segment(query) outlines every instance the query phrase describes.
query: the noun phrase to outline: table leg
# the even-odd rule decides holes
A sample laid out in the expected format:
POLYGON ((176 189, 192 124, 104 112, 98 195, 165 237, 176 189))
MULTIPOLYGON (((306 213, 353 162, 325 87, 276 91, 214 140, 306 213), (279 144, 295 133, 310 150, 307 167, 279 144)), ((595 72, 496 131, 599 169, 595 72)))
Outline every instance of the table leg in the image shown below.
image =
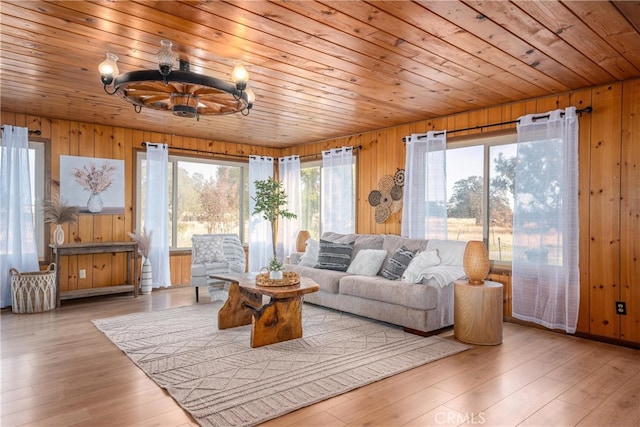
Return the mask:
POLYGON ((259 309, 254 315, 254 320, 252 325, 251 340, 251 346, 253 348, 302 337, 302 324, 301 319, 302 301, 302 297, 291 297, 293 298, 277 299, 273 300, 268 304, 259 309))
POLYGON ((251 324, 253 314, 261 307, 262 301, 262 296, 249 293, 240 288, 238 283, 231 282, 228 299, 218 313, 218 329, 226 329, 251 324))
POLYGON ((60 257, 57 250, 53 249, 53 253, 55 261, 56 271, 56 309, 59 309, 61 306, 61 302, 60 279, 60 266, 59 259, 60 257))

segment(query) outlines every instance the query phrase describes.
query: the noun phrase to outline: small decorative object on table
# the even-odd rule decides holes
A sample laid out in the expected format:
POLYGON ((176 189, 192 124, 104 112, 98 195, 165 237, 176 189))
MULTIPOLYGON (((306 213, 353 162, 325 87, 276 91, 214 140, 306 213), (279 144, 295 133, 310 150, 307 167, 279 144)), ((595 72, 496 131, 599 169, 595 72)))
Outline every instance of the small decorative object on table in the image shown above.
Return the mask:
POLYGON ((469 283, 475 285, 482 285, 490 270, 490 263, 487 250, 483 241, 476 241, 472 240, 467 243, 464 254, 463 261, 463 267, 469 283))
POLYGON ((269 271, 264 271, 268 268, 263 268, 260 273, 256 277, 256 285, 266 287, 273 287, 292 286, 300 284, 300 277, 298 273, 291 271, 281 271, 282 275, 282 279, 272 279, 269 271))
POLYGON ((138 252, 143 258, 140 280, 140 289, 142 294, 150 294, 152 289, 152 268, 149 259, 149 255, 151 247, 152 235, 152 231, 148 233, 143 228, 143 232, 140 234, 135 231, 129 234, 132 240, 138 244, 138 252))
POLYGON ((275 257, 273 257, 270 261, 268 268, 269 274, 270 279, 277 280, 282 280, 283 276, 284 266, 282 262, 280 261, 275 257))
POLYGON ((57 245, 62 245, 64 242, 64 231, 61 226, 62 224, 69 223, 76 223, 77 221, 79 210, 77 206, 71 206, 66 204, 58 198, 46 200, 43 204, 43 215, 45 223, 52 223, 57 225, 53 235, 53 242, 57 245))

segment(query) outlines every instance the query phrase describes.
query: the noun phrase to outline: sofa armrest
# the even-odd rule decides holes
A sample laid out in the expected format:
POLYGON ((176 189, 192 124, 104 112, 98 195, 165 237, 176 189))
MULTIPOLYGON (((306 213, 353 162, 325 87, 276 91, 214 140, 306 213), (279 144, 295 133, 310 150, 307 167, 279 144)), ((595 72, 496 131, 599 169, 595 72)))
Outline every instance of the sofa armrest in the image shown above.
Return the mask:
POLYGON ((293 264, 296 265, 300 263, 301 258, 304 253, 305 252, 294 252, 290 254, 289 259, 290 257, 289 264, 293 264))

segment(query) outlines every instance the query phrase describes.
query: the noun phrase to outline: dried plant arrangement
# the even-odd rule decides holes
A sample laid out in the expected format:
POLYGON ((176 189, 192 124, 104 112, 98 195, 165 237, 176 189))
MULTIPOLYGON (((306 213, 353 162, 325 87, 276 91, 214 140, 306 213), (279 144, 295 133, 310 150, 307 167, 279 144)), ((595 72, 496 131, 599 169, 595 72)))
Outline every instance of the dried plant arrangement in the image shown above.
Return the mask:
POLYGON ((131 239, 138 244, 138 253, 145 258, 148 259, 151 247, 152 237, 153 230, 148 233, 143 229, 143 233, 139 233, 136 231, 128 233, 131 239))
POLYGON ((82 169, 75 169, 73 176, 75 177, 75 181, 85 189, 93 194, 100 194, 109 188, 113 182, 115 167, 105 164, 98 168, 92 163, 88 169, 85 165, 82 169))
POLYGON ((53 198, 43 202, 43 209, 42 209, 44 221, 47 223, 61 224, 70 223, 76 223, 78 218, 79 208, 76 206, 67 205, 58 198, 53 198))

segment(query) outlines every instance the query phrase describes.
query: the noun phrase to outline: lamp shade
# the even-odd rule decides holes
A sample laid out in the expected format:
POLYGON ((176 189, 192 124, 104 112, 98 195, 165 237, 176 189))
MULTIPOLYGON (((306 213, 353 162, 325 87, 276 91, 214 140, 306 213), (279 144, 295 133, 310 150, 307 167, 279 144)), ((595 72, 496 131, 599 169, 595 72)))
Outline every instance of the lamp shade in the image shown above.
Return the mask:
POLYGON ((466 246, 464 253, 463 263, 463 267, 469 283, 472 284, 483 284, 490 270, 490 265, 487 248, 482 241, 469 241, 466 246))
POLYGON ((306 243, 309 238, 310 238, 310 234, 309 231, 305 230, 300 230, 297 236, 296 243, 296 251, 299 252, 305 252, 306 248, 306 243))

